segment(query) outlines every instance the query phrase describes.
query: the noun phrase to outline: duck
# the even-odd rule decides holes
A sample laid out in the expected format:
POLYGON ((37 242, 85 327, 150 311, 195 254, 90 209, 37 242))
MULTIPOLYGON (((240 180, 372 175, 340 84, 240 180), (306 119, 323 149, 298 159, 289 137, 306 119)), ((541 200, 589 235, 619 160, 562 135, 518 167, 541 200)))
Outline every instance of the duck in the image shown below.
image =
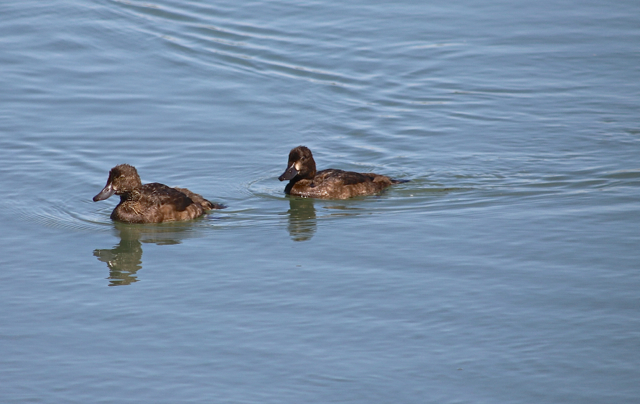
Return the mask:
POLYGON ((200 195, 183 188, 174 188, 158 183, 142 184, 138 173, 135 167, 128 164, 120 164, 110 170, 106 186, 93 198, 94 202, 105 200, 115 194, 120 196, 120 201, 111 214, 111 220, 127 223, 156 223, 191 220, 204 215, 208 210, 225 208, 226 206, 208 201, 200 195))
POLYGON ((289 195, 308 198, 333 199, 346 199, 357 196, 374 195, 392 185, 407 182, 407 180, 392 179, 388 176, 372 173, 361 173, 336 169, 327 169, 316 172, 316 164, 310 149, 305 146, 297 146, 290 151, 286 170, 278 179, 282 181, 289 180, 284 192, 289 195))

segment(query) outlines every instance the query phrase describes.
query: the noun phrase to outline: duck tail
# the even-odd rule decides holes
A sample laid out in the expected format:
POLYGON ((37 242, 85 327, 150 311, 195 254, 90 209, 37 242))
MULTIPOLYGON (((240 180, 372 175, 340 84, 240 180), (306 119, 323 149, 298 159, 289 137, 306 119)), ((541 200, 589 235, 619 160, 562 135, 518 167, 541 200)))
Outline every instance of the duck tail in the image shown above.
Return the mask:
POLYGON ((391 179, 392 184, 398 184, 410 182, 410 180, 402 179, 391 179))

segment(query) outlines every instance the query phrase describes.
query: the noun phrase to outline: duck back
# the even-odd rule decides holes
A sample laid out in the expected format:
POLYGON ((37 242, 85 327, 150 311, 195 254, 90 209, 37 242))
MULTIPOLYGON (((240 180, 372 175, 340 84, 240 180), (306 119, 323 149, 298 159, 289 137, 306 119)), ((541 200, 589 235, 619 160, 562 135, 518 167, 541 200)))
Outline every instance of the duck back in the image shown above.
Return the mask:
POLYGON ((335 169, 327 169, 318 172, 313 179, 306 179, 300 180, 292 185, 289 189, 284 191, 295 196, 331 199, 346 199, 356 196, 377 194, 395 182, 387 176, 371 173, 360 173, 335 169))
POLYGON ((213 208, 213 204, 199 195, 187 190, 173 188, 157 183, 152 183, 141 186, 135 198, 121 197, 121 202, 114 210, 111 216, 113 220, 131 223, 155 223, 190 220, 203 215, 205 211, 213 208))

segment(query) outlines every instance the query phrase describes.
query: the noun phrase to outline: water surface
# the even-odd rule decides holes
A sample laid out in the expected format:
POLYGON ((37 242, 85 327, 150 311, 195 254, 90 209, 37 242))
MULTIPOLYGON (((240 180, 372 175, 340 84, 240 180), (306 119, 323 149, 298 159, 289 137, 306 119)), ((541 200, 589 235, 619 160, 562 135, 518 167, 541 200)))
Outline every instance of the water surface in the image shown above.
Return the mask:
POLYGON ((218 403, 634 403, 640 395, 639 348, 640 128, 638 124, 640 92, 640 6, 635 2, 476 2, 254 1, 64 1, 4 1, 0 7, 0 132, 0 224, 0 396, 2 403, 218 403), (123 225, 109 220, 117 198, 95 204, 91 199, 105 184, 109 169, 119 163, 136 165, 143 181, 186 187, 228 207, 192 222, 155 225, 123 225), (319 168, 371 171, 410 180, 376 196, 340 201, 287 198, 277 177, 284 171, 290 148, 302 144, 312 148, 319 168))

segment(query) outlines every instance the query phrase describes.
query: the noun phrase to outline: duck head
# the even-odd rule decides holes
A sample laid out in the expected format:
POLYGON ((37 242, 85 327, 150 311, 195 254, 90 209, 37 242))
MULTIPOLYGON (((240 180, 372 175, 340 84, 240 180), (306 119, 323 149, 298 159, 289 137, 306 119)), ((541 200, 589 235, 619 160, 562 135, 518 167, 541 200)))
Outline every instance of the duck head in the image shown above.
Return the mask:
POLYGON ((316 165, 311 152, 306 146, 299 146, 292 149, 289 154, 287 168, 283 174, 279 178, 280 181, 297 179, 311 179, 315 177, 316 171, 316 165))
POLYGON ((106 186, 92 199, 95 202, 107 199, 114 194, 121 195, 132 191, 142 186, 140 178, 135 167, 127 164, 123 164, 113 167, 110 171, 106 186))

